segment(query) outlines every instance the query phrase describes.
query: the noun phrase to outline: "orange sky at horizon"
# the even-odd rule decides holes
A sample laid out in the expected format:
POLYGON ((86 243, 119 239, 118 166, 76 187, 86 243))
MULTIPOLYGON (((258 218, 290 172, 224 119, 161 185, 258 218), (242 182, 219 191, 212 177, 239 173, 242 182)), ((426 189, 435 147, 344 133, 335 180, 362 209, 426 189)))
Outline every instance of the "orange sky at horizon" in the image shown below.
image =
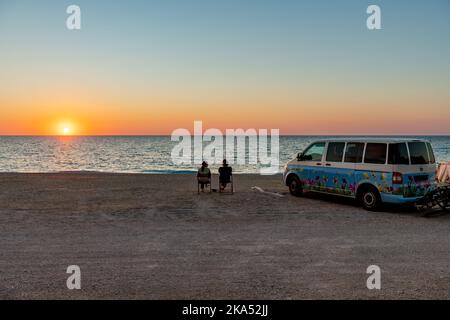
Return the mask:
POLYGON ((0 96, 0 135, 62 135, 64 128, 68 127, 71 135, 169 135, 178 128, 185 128, 193 132, 193 121, 203 121, 204 128, 233 129, 280 129, 280 133, 287 135, 450 135, 448 123, 450 112, 447 103, 450 97, 443 93, 443 87, 421 89, 404 84, 395 86, 385 82, 381 88, 356 90, 356 83, 350 87, 339 83, 338 79, 320 86, 321 81, 317 79, 297 90, 282 83, 233 86, 212 86, 202 90, 196 87, 175 87, 173 92, 161 87, 132 86, 130 90, 121 90, 119 82, 92 82, 74 79, 60 83, 54 79, 40 83, 37 78, 22 80, 16 77, 10 80, 16 85, 0 96))
POLYGON ((260 101, 248 104, 235 102, 229 107, 225 104, 196 101, 194 106, 188 107, 180 104, 161 101, 151 104, 140 103, 139 107, 130 110, 118 104, 94 103, 83 102, 79 105, 75 103, 68 104, 60 102, 54 104, 36 103, 32 105, 25 104, 0 110, 0 135, 62 135, 65 127, 73 135, 170 135, 175 129, 185 128, 193 132, 194 121, 203 121, 203 129, 216 128, 221 130, 241 128, 270 129, 280 129, 281 135, 445 135, 450 134, 448 123, 446 119, 450 118, 450 113, 422 115, 418 122, 415 110, 423 104, 410 105, 407 112, 395 105, 383 106, 367 103, 361 107, 328 101, 292 102, 285 102, 279 107, 275 101, 260 101), (410 130, 413 122, 415 131, 410 130))

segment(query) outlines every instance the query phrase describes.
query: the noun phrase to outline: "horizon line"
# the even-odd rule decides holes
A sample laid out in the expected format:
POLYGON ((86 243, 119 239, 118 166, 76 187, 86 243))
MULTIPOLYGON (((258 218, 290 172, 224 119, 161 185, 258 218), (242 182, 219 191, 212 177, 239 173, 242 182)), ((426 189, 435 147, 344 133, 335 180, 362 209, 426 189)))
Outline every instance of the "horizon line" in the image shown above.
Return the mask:
MULTIPOLYGON (((338 137, 383 137, 387 136, 400 137, 426 136, 437 137, 446 137, 450 136, 450 133, 443 133, 439 134, 280 134, 279 137, 331 137, 329 136, 338 137)), ((0 137, 53 137, 57 138, 86 137, 170 137, 172 134, 110 134, 74 135, 43 135, 23 134, 25 135, 17 134, 11 134, 1 135, 0 133, 0 137)), ((189 135, 192 136, 205 136, 203 135, 189 135)))

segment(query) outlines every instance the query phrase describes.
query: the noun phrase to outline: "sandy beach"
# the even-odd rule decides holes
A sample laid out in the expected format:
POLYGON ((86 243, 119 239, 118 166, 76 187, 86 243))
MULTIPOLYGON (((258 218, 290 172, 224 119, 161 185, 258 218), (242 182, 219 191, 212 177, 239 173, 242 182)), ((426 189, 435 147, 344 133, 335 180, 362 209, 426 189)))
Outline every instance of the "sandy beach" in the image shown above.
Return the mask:
POLYGON ((357 206, 353 201, 326 196, 311 196, 296 198, 289 195, 279 176, 235 175, 236 193, 231 195, 213 193, 197 195, 195 179, 189 175, 148 175, 81 173, 62 173, 58 174, 0 174, 0 299, 7 299, 329 299, 450 299, 450 216, 422 217, 411 208, 387 208, 381 212, 367 212, 357 206), (373 264, 380 266, 382 273, 382 290, 369 291, 366 287, 367 267, 373 264), (70 291, 66 286, 68 265, 80 265, 82 276, 82 289, 70 291), (266 193, 253 189, 254 185, 262 188, 266 193))

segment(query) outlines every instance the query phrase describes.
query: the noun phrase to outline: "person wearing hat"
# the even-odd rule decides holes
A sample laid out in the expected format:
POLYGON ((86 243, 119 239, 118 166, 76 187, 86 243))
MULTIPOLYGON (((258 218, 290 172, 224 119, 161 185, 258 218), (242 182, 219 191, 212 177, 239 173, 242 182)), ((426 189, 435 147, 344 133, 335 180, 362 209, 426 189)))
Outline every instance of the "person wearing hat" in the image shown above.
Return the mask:
POLYGON ((211 182, 211 173, 209 168, 208 167, 208 163, 205 161, 203 161, 201 168, 199 168, 197 175, 198 182, 200 185, 202 193, 204 190, 205 185, 210 184, 211 182))
POLYGON ((232 170, 232 169, 228 164, 226 159, 224 159, 223 162, 223 166, 219 168, 219 177, 220 187, 220 191, 222 191, 226 188, 227 184, 231 182, 232 170))

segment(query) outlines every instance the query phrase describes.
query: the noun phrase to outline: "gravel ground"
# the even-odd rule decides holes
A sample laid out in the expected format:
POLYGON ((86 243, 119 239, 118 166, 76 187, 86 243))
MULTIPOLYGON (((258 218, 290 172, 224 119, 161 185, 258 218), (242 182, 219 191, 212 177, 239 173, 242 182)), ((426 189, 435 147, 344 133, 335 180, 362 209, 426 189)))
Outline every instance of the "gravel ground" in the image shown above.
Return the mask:
POLYGON ((143 175, 80 173, 54 174, 0 174, 0 299, 347 299, 450 299, 450 216, 422 217, 411 208, 389 207, 380 212, 366 212, 350 200, 325 196, 291 197, 282 183, 280 176, 239 175, 235 177, 236 193, 231 195, 213 193, 197 195, 194 176, 185 175, 143 175), (382 269, 381 290, 367 290, 368 265, 377 265, 382 269), (67 290, 68 265, 78 265, 81 269, 81 290, 67 290), (266 193, 251 189, 254 185, 262 188, 266 193))

